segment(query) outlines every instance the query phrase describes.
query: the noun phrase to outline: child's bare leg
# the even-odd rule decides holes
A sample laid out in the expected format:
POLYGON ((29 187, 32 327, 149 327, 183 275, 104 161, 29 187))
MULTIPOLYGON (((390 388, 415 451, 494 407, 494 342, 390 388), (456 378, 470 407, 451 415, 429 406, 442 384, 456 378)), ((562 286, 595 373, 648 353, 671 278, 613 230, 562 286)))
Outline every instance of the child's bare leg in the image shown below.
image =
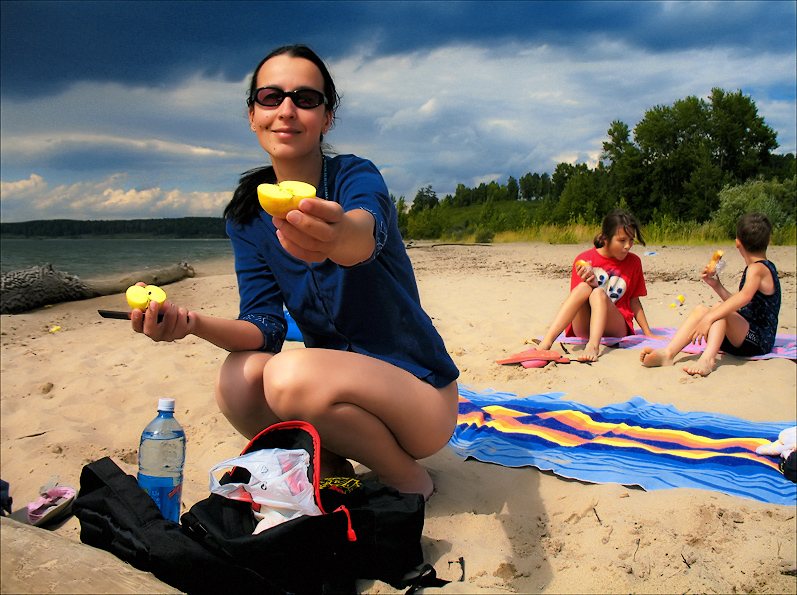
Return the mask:
POLYGON ((707 376, 713 371, 717 354, 726 335, 733 345, 738 346, 742 344, 749 330, 749 322, 736 312, 732 312, 726 318, 715 321, 710 328, 706 342, 706 347, 697 362, 683 366, 683 370, 691 375, 707 376))
POLYGON ((614 336, 625 336, 627 329, 625 320, 606 292, 599 288, 594 288, 590 295, 589 300, 591 312, 589 326, 589 338, 584 350, 578 357, 578 361, 597 361, 602 337, 607 333, 614 336))
MULTIPOLYGON (((592 288, 589 284, 582 282, 573 289, 560 307, 543 339, 539 345, 539 349, 546 350, 550 349, 556 339, 574 319, 581 309, 587 304, 592 288)), ((588 316, 588 312, 584 313, 588 316)))
POLYGON ((650 347, 644 347, 640 356, 640 361, 644 366, 649 367, 668 366, 673 365, 673 359, 683 348, 691 342, 691 336, 698 323, 705 314, 709 312, 709 308, 703 305, 700 305, 695 307, 670 341, 663 349, 653 349, 650 347))
POLYGON ((341 456, 359 461, 376 473, 381 481, 405 493, 420 493, 429 498, 434 488, 427 470, 415 460, 429 456, 445 446, 456 425, 458 392, 456 382, 440 390, 393 365, 357 353, 319 349, 300 349, 281 352, 264 369, 264 386, 268 406, 281 419, 303 419, 316 427, 326 448, 341 456))
POLYGON ((690 375, 694 375, 707 376, 713 371, 715 363, 715 359, 724 338, 727 324, 724 318, 714 322, 710 327, 706 342, 706 346, 699 359, 695 362, 690 362, 683 366, 683 370, 690 375))

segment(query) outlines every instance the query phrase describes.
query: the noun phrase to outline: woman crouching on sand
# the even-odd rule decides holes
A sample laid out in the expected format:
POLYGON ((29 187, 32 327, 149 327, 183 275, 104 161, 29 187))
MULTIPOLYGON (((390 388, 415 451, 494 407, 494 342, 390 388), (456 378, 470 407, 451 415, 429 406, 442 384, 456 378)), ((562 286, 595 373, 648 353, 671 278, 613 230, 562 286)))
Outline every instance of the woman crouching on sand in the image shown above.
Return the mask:
POLYGON ((165 302, 162 322, 137 310, 133 313, 133 329, 159 341, 170 341, 194 334, 230 352, 215 381, 217 405, 237 431, 249 439, 277 421, 304 420, 315 426, 323 444, 322 473, 335 475, 352 470, 347 458, 358 461, 376 473, 381 481, 405 493, 433 494, 433 483, 426 469, 416 462, 444 448, 456 425, 458 393, 456 379, 459 374, 430 318, 421 307, 416 280, 397 226, 397 214, 383 179, 373 163, 353 155, 325 156, 321 141, 332 125, 339 97, 325 64, 309 47, 298 45, 278 48, 261 61, 251 78, 247 103, 251 128, 272 164, 245 173, 224 213, 233 247, 240 298, 240 314, 237 320, 212 318, 165 302), (257 185, 297 180, 317 187, 317 197, 305 199, 283 219, 267 215, 258 204, 257 185), (306 348, 281 351, 287 330, 283 302, 302 333, 306 348))

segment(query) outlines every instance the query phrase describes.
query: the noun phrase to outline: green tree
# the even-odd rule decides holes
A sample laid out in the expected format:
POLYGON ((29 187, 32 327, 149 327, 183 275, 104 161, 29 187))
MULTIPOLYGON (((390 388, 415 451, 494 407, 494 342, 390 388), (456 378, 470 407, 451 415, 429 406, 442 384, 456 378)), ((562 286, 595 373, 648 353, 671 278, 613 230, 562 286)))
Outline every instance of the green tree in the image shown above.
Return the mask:
POLYGON ((397 212, 397 224, 402 235, 405 235, 407 231, 408 217, 407 208, 405 198, 402 194, 397 200, 391 192, 390 198, 395 205, 397 212))
POLYGON ((539 174, 531 174, 530 172, 519 178, 519 194, 521 199, 526 200, 531 200, 536 198, 534 176, 536 176, 539 181, 539 174))
POLYGON ((507 196, 508 200, 515 201, 519 200, 519 188, 517 180, 513 177, 509 176, 506 187, 507 196))
POLYGON ((634 130, 634 142, 629 141, 627 127, 621 122, 613 122, 609 132, 609 141, 604 144, 603 157, 609 160, 615 191, 644 222, 655 212, 677 220, 706 220, 719 205, 718 190, 727 183, 739 183, 764 171, 771 161, 771 151, 777 147, 776 135, 758 115, 754 102, 740 92, 730 93, 714 88, 707 101, 693 96, 676 101, 670 106, 657 106, 647 111, 634 130))
POLYGON ((729 239, 734 238, 738 219, 747 212, 764 212, 770 220, 775 229, 795 224, 795 204, 797 204, 797 177, 793 177, 782 182, 771 180, 750 180, 743 184, 734 186, 727 186, 719 193, 720 207, 711 217, 724 231, 729 239))
POLYGON ((608 184, 617 198, 625 201, 629 208, 640 220, 648 221, 656 209, 647 186, 646 169, 641 150, 630 140, 630 130, 624 122, 614 121, 608 131, 609 140, 603 143, 602 161, 608 160, 608 184))
POLYGON ((765 166, 769 164, 771 151, 777 148, 777 133, 764 123, 763 118, 758 115, 757 107, 750 97, 742 95, 741 90, 734 93, 728 93, 718 88, 713 88, 709 99, 708 114, 708 134, 712 140, 712 156, 718 168, 727 173, 734 182, 740 182, 755 176, 765 166))
POLYGON ((428 185, 418 190, 412 204, 410 211, 411 213, 415 213, 421 211, 432 208, 438 204, 438 199, 435 191, 433 190, 431 185, 428 185))

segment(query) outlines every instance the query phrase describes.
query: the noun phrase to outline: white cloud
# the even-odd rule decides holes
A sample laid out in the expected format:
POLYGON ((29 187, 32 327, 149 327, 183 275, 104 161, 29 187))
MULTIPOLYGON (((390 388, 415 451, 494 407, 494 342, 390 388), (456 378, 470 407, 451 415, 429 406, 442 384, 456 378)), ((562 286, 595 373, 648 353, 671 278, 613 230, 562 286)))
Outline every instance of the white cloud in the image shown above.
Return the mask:
POLYGON ((458 182, 471 186, 494 178, 503 183, 510 174, 517 178, 530 171, 552 172, 557 162, 578 160, 595 167, 611 121, 623 120, 632 130, 648 109, 690 96, 707 97, 713 87, 750 94, 769 125, 778 131, 782 151, 795 151, 795 118, 793 101, 770 101, 767 89, 794 86, 795 53, 746 55, 740 51, 717 47, 713 49, 647 53, 617 41, 605 40, 596 42, 587 56, 565 48, 512 44, 491 49, 465 45, 372 59, 354 55, 331 65, 342 93, 341 124, 329 140, 343 148, 356 145, 366 157, 386 166, 384 174, 393 192, 413 197, 418 188, 430 183, 440 195, 453 192, 458 182), (405 187, 407 175, 391 177, 398 167, 416 174, 413 186, 405 187))
POLYGON ((151 188, 143 190, 125 189, 126 175, 116 174, 94 183, 85 182, 48 188, 48 183, 34 173, 28 180, 1 183, 0 205, 4 221, 15 221, 64 218, 73 219, 127 219, 161 217, 166 218, 196 216, 220 217, 224 208, 231 198, 231 192, 185 192, 178 190, 167 191, 160 188, 151 188))
POLYGON ((29 196, 35 192, 41 192, 47 189, 47 184, 42 177, 36 174, 31 174, 29 179, 12 182, 4 182, 0 181, 0 197, 15 197, 19 199, 29 196))
POLYGON ((68 133, 64 134, 39 134, 23 136, 9 136, 4 139, 2 151, 4 158, 31 159, 43 155, 74 149, 80 147, 119 149, 146 152, 150 154, 203 157, 229 157, 228 152, 200 146, 162 140, 155 138, 142 139, 119 137, 109 135, 80 133, 68 133))
MULTIPOLYGON (((751 95, 767 123, 777 131, 781 152, 795 151, 797 124, 793 100, 796 61, 794 47, 778 55, 723 48, 649 53, 616 40, 596 39, 586 54, 565 46, 511 43, 488 48, 464 44, 375 58, 365 43, 346 57, 329 64, 344 101, 338 111, 339 123, 327 139, 339 153, 354 153, 373 161, 382 170, 391 193, 411 199, 419 188, 431 184, 440 197, 453 192, 459 182, 471 186, 532 172, 552 172, 560 161, 581 161, 594 168, 611 122, 619 119, 633 129, 648 109, 693 95, 706 98, 714 86, 751 95)), ((175 88, 132 87, 113 83, 80 82, 58 95, 20 100, 2 98, 0 153, 5 178, 20 181, 2 182, 3 220, 54 218, 158 217, 202 214, 219 215, 230 193, 207 191, 231 188, 240 172, 269 161, 249 130, 244 101, 247 80, 232 82, 197 76, 175 88), (125 176, 109 176, 109 172, 125 172, 125 176)))

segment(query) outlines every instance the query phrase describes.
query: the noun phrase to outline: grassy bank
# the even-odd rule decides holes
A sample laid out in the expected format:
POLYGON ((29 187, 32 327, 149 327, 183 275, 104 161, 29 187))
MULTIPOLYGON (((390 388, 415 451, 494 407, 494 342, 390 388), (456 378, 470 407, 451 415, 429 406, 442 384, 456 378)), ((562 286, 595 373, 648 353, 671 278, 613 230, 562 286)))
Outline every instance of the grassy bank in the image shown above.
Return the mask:
MULTIPOLYGON (((642 233, 645 242, 654 245, 689 245, 694 246, 713 245, 730 241, 727 235, 716 223, 710 222, 700 223, 659 224, 653 223, 643 226, 642 233)), ((498 243, 525 242, 543 242, 553 244, 575 244, 591 242, 600 229, 595 225, 577 224, 557 225, 548 224, 546 225, 532 226, 516 231, 505 231, 496 233, 491 241, 498 243)), ((794 224, 774 229, 772 239, 772 245, 797 245, 797 228, 794 224)), ((476 232, 457 239, 466 243, 485 241, 485 237, 478 238, 476 232)))

